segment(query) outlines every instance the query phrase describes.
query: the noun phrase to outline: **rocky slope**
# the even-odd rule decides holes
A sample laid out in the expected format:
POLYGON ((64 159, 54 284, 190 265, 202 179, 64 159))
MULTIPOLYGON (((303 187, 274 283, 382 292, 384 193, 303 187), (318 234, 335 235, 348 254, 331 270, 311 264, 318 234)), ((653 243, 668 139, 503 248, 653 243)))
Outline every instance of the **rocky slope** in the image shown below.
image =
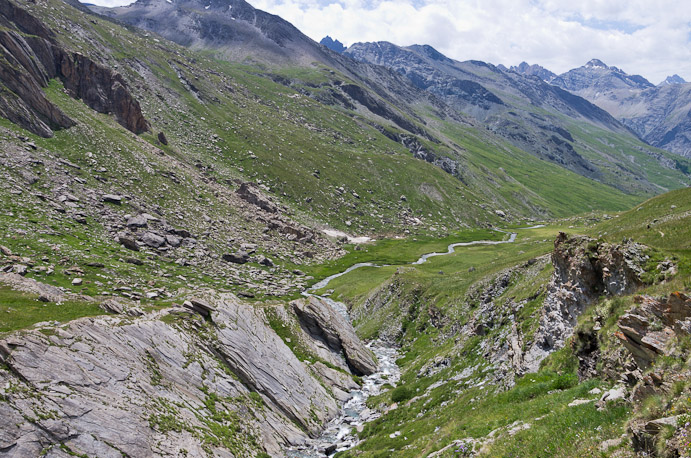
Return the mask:
POLYGON ((8 0, 3 0, 0 4, 0 12, 4 29, 0 35, 0 50, 4 63, 1 67, 0 82, 6 89, 4 97, 0 101, 0 114, 34 133, 45 137, 52 136, 52 128, 67 128, 76 124, 56 106, 46 99, 40 88, 48 86, 50 79, 59 78, 67 91, 72 97, 83 100, 89 107, 101 113, 113 113, 121 125, 136 134, 149 130, 149 123, 142 115, 140 106, 130 92, 125 81, 120 75, 80 54, 67 51, 56 42, 54 33, 38 20, 8 0))
POLYGON ((687 394, 691 381, 689 366, 689 324, 690 318, 688 246, 689 188, 651 200, 617 218, 608 218, 587 229, 576 219, 569 220, 570 232, 585 231, 592 236, 567 235, 554 227, 555 243, 540 245, 545 232, 522 231, 515 243, 502 246, 504 253, 473 249, 434 264, 370 272, 385 282, 364 293, 347 287, 349 279, 331 286, 339 299, 350 302, 358 329, 365 335, 383 338, 400 345, 401 384, 368 403, 383 414, 361 433, 362 444, 343 455, 373 457, 385 451, 407 456, 453 457, 461 451, 467 456, 587 456, 591 453, 606 457, 683 456, 688 453, 689 415, 691 407, 687 394), (476 264, 480 254, 488 263, 476 264), (647 241, 647 247, 628 237, 647 241))
MULTIPOLYGON (((263 452, 277 457, 285 446, 301 444, 336 413, 336 403, 331 394, 351 365, 358 368, 358 374, 370 374, 376 367, 371 355, 345 321, 323 321, 328 306, 315 301, 304 303, 312 312, 313 323, 343 337, 335 354, 350 364, 337 364, 341 373, 318 362, 313 366, 298 359, 269 325, 264 311, 227 294, 204 293, 190 298, 184 305, 148 314, 133 320, 124 316, 86 318, 56 327, 46 324, 36 330, 0 340, 2 401, 2 420, 1 453, 5 456, 65 456, 79 454, 94 456, 177 456, 184 453, 199 456, 256 456, 263 452)), ((319 342, 320 336, 306 333, 304 339, 319 342)))

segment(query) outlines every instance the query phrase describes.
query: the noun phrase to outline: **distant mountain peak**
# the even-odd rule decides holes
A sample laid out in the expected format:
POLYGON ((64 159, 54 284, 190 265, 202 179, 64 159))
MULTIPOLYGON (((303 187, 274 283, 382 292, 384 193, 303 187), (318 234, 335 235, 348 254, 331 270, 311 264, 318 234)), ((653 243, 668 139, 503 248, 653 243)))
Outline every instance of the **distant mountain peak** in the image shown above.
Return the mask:
POLYGON ((596 93, 602 93, 622 89, 647 89, 655 86, 640 75, 630 75, 615 66, 609 66, 598 59, 592 59, 582 67, 576 68, 569 71, 554 78, 550 83, 582 96, 588 91, 592 91, 596 93))
POLYGON ((672 85, 679 84, 683 84, 687 82, 683 78, 676 74, 673 75, 668 77, 657 86, 661 86, 672 85))
POLYGON ((342 53, 348 48, 336 38, 336 40, 332 39, 329 35, 325 36, 320 42, 320 44, 335 52, 342 53))
POLYGON ((429 45, 413 45, 408 48, 418 50, 428 57, 434 60, 439 61, 452 61, 448 57, 444 55, 433 47, 429 45))
POLYGON ((549 82, 556 77, 556 74, 545 68, 539 65, 535 64, 531 65, 524 61, 517 66, 512 66, 507 70, 517 73, 530 76, 536 76, 545 81, 549 82))
POLYGON ((592 59, 587 63, 586 63, 584 67, 587 68, 596 68, 608 70, 611 68, 605 64, 605 63, 598 59, 592 59))

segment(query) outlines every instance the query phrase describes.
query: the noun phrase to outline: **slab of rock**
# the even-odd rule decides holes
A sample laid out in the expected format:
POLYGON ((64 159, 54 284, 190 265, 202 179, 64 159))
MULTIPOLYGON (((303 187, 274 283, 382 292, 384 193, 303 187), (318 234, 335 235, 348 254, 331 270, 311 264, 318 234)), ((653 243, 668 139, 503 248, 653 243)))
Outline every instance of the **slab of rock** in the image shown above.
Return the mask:
POLYGON ((267 197, 263 195, 259 189, 255 187, 250 183, 244 182, 241 185, 237 192, 238 196, 249 203, 258 207, 270 213, 278 213, 278 207, 270 201, 267 197))
POLYGON ((64 292, 57 288, 37 281, 33 279, 24 277, 13 273, 0 273, 0 282, 5 284, 16 290, 39 295, 46 302, 60 302, 66 299, 68 297, 64 292))
POLYGON ((666 297, 656 298, 648 296, 637 296, 635 300, 637 304, 632 310, 622 316, 618 322, 619 330, 614 334, 631 353, 639 368, 648 369, 657 356, 667 354, 669 350, 669 342, 677 335, 684 335, 689 333, 688 323, 691 316, 691 298, 680 292, 675 292, 666 297), (658 326, 661 322, 662 326, 658 326))
POLYGON ((594 400, 580 399, 575 399, 575 400, 569 403, 568 406, 569 407, 573 407, 590 403, 594 402, 594 400))
POLYGON ((194 312, 199 314, 205 317, 211 316, 211 313, 217 311, 217 309, 206 301, 202 299, 198 298, 192 298, 189 300, 184 302, 183 306, 189 309, 194 312))
POLYGON ((291 306, 298 318, 303 329, 313 338, 321 340, 334 352, 343 354, 350 370, 357 375, 369 375, 375 372, 377 368, 377 364, 372 354, 359 339, 351 325, 337 312, 330 307, 327 303, 316 297, 312 297, 291 302, 291 306))
POLYGON ((109 313, 126 315, 129 316, 142 316, 144 313, 140 308, 133 303, 122 298, 111 298, 105 300, 99 304, 100 308, 109 313))
POLYGON ((154 248, 158 248, 164 245, 166 242, 165 238, 155 233, 151 232, 145 232, 142 237, 142 242, 148 246, 154 248))
POLYGON ((128 219, 126 225, 131 228, 143 228, 148 226, 148 221, 146 217, 142 215, 138 215, 128 219))
POLYGON ((112 203, 117 205, 121 205, 123 200, 123 196, 118 195, 114 194, 106 194, 102 196, 102 200, 103 202, 112 203))
POLYGON ((19 388, 0 402, 0 447, 11 450, 12 456, 39 456, 46 448, 56 450, 63 444, 78 455, 116 457, 124 455, 139 457, 179 456, 184 448, 189 456, 229 457, 228 450, 202 440, 202 436, 215 434, 204 421, 211 421, 212 413, 207 409, 209 395, 215 395, 215 408, 238 419, 238 429, 233 437, 240 444, 236 456, 255 456, 256 447, 272 456, 282 456, 285 445, 305 444, 306 432, 316 435, 324 423, 337 414, 337 404, 267 324, 261 310, 241 303, 233 295, 219 295, 214 299, 203 299, 213 311, 213 322, 206 322, 192 315, 178 314, 179 320, 173 324, 161 319, 166 312, 157 312, 132 320, 114 316, 79 319, 57 329, 51 337, 32 330, 0 341, 0 360, 12 369, 0 372, 0 386, 12 385, 19 388), (161 429, 158 419, 172 419, 178 427, 161 429), (258 393, 264 404, 262 408, 246 407, 254 405, 252 392, 258 393), (50 416, 37 418, 35 412, 50 412, 50 416), (245 403, 227 402, 227 399, 246 399, 245 403), (249 449, 240 448, 243 441, 249 449))
POLYGON ((349 375, 331 368, 319 361, 318 361, 311 365, 311 367, 327 385, 333 388, 337 388, 345 392, 348 392, 359 388, 359 385, 349 375))
POLYGON ((237 264, 244 264, 249 262, 250 258, 249 254, 243 251, 239 251, 235 253, 228 253, 223 255, 222 258, 224 261, 237 264))
POLYGON ((168 234, 165 236, 166 242, 167 244, 175 248, 179 247, 182 243, 182 239, 178 237, 173 235, 168 234))

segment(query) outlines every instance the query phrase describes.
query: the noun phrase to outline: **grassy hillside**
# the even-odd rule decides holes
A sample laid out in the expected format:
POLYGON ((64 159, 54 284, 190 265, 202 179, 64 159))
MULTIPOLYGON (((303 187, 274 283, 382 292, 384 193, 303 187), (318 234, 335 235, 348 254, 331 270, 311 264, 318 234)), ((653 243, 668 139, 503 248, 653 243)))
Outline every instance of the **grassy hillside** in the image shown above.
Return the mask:
POLYGON ((413 157, 406 147, 389 137, 402 131, 390 120, 377 116, 356 103, 350 109, 335 98, 341 84, 363 84, 321 65, 310 68, 264 68, 230 63, 174 45, 147 33, 141 33, 77 11, 58 1, 26 6, 55 28, 82 31, 57 36, 68 46, 117 68, 127 78, 155 132, 163 131, 171 144, 166 151, 181 161, 203 170, 207 177, 222 182, 234 177, 257 182, 307 220, 313 219, 347 230, 372 233, 418 226, 441 230, 499 220, 493 210, 501 209, 516 217, 563 216, 592 209, 621 210, 638 201, 645 192, 627 195, 608 186, 588 180, 520 151, 476 127, 463 127, 448 118, 436 133, 436 120, 427 118, 433 107, 417 106, 419 121, 409 117, 410 107, 387 105, 391 111, 435 136, 445 134, 450 143, 441 145, 422 138, 417 139, 437 155, 458 161, 459 179, 426 162, 413 157))
MULTIPOLYGON (((396 456, 419 457, 439 450, 442 457, 469 456, 462 451, 471 449, 480 456, 556 456, 561 457, 600 456, 633 456, 631 440, 617 441, 632 422, 691 412, 682 389, 688 386, 688 348, 681 345, 678 358, 660 357, 660 372, 675 374, 676 389, 647 398, 643 394, 631 401, 619 401, 597 410, 594 401, 619 381, 606 372, 611 359, 627 354, 615 336, 617 319, 635 305, 635 295, 650 294, 660 298, 675 291, 691 292, 691 259, 689 241, 691 187, 655 197, 627 212, 600 219, 592 215, 568 220, 540 229, 519 229, 515 244, 458 248, 456 254, 430 259, 426 264, 359 269, 332 281, 325 289, 332 290, 331 297, 349 303, 359 332, 365 338, 385 337, 401 344, 402 382, 383 394, 368 400, 368 406, 386 411, 382 418, 364 426, 362 445, 337 456, 380 457, 395 452, 396 456), (526 346, 537 326, 546 284, 553 270, 548 256, 558 231, 587 234, 617 244, 626 236, 649 245, 646 284, 633 295, 600 299, 580 317, 576 333, 563 349, 551 354, 537 374, 515 375, 504 365, 507 340, 517 331, 526 346), (596 332, 603 358, 599 375, 579 380, 576 353, 584 345, 578 336, 596 332), (489 328, 477 328, 468 336, 467 324, 472 331, 478 311, 493 323, 489 328), (677 268, 676 274, 661 274, 663 261, 672 261, 677 268), (483 294, 490 294, 493 306, 483 310, 483 294), (603 441, 617 439, 609 449, 601 450, 603 441), (592 331, 595 319, 604 323, 600 331, 592 331), (578 399, 581 404, 568 405, 578 399)), ((664 440, 684 432, 671 430, 664 440)), ((658 449, 665 450, 666 442, 659 442, 658 449)))

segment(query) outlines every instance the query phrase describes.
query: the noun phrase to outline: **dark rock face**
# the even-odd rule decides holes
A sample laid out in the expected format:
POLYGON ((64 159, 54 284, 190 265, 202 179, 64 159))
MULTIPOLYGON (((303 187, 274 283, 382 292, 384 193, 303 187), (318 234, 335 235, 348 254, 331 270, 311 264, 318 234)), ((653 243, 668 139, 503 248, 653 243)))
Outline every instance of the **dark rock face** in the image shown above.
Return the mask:
POLYGON ((320 42, 320 44, 335 52, 342 53, 347 49, 339 40, 335 40, 331 38, 328 34, 327 36, 323 38, 320 42))
POLYGON ((66 52, 59 49, 56 56, 57 75, 63 82, 68 92, 75 98, 81 99, 91 108, 101 113, 112 113, 120 125, 137 134, 149 130, 149 123, 142 115, 140 106, 130 93, 122 76, 80 54, 66 52))
POLYGON ((47 86, 51 79, 59 78, 71 96, 82 100, 91 108, 101 113, 112 113, 122 126, 137 134, 149 130, 149 123, 143 116, 139 104, 130 93, 122 76, 80 54, 67 51, 58 45, 49 29, 30 14, 7 0, 0 0, 0 23, 9 30, 0 31, 0 56, 4 61, 0 67, 0 114, 37 135, 51 137, 54 129, 68 128, 76 123, 46 98, 41 88, 47 86))

